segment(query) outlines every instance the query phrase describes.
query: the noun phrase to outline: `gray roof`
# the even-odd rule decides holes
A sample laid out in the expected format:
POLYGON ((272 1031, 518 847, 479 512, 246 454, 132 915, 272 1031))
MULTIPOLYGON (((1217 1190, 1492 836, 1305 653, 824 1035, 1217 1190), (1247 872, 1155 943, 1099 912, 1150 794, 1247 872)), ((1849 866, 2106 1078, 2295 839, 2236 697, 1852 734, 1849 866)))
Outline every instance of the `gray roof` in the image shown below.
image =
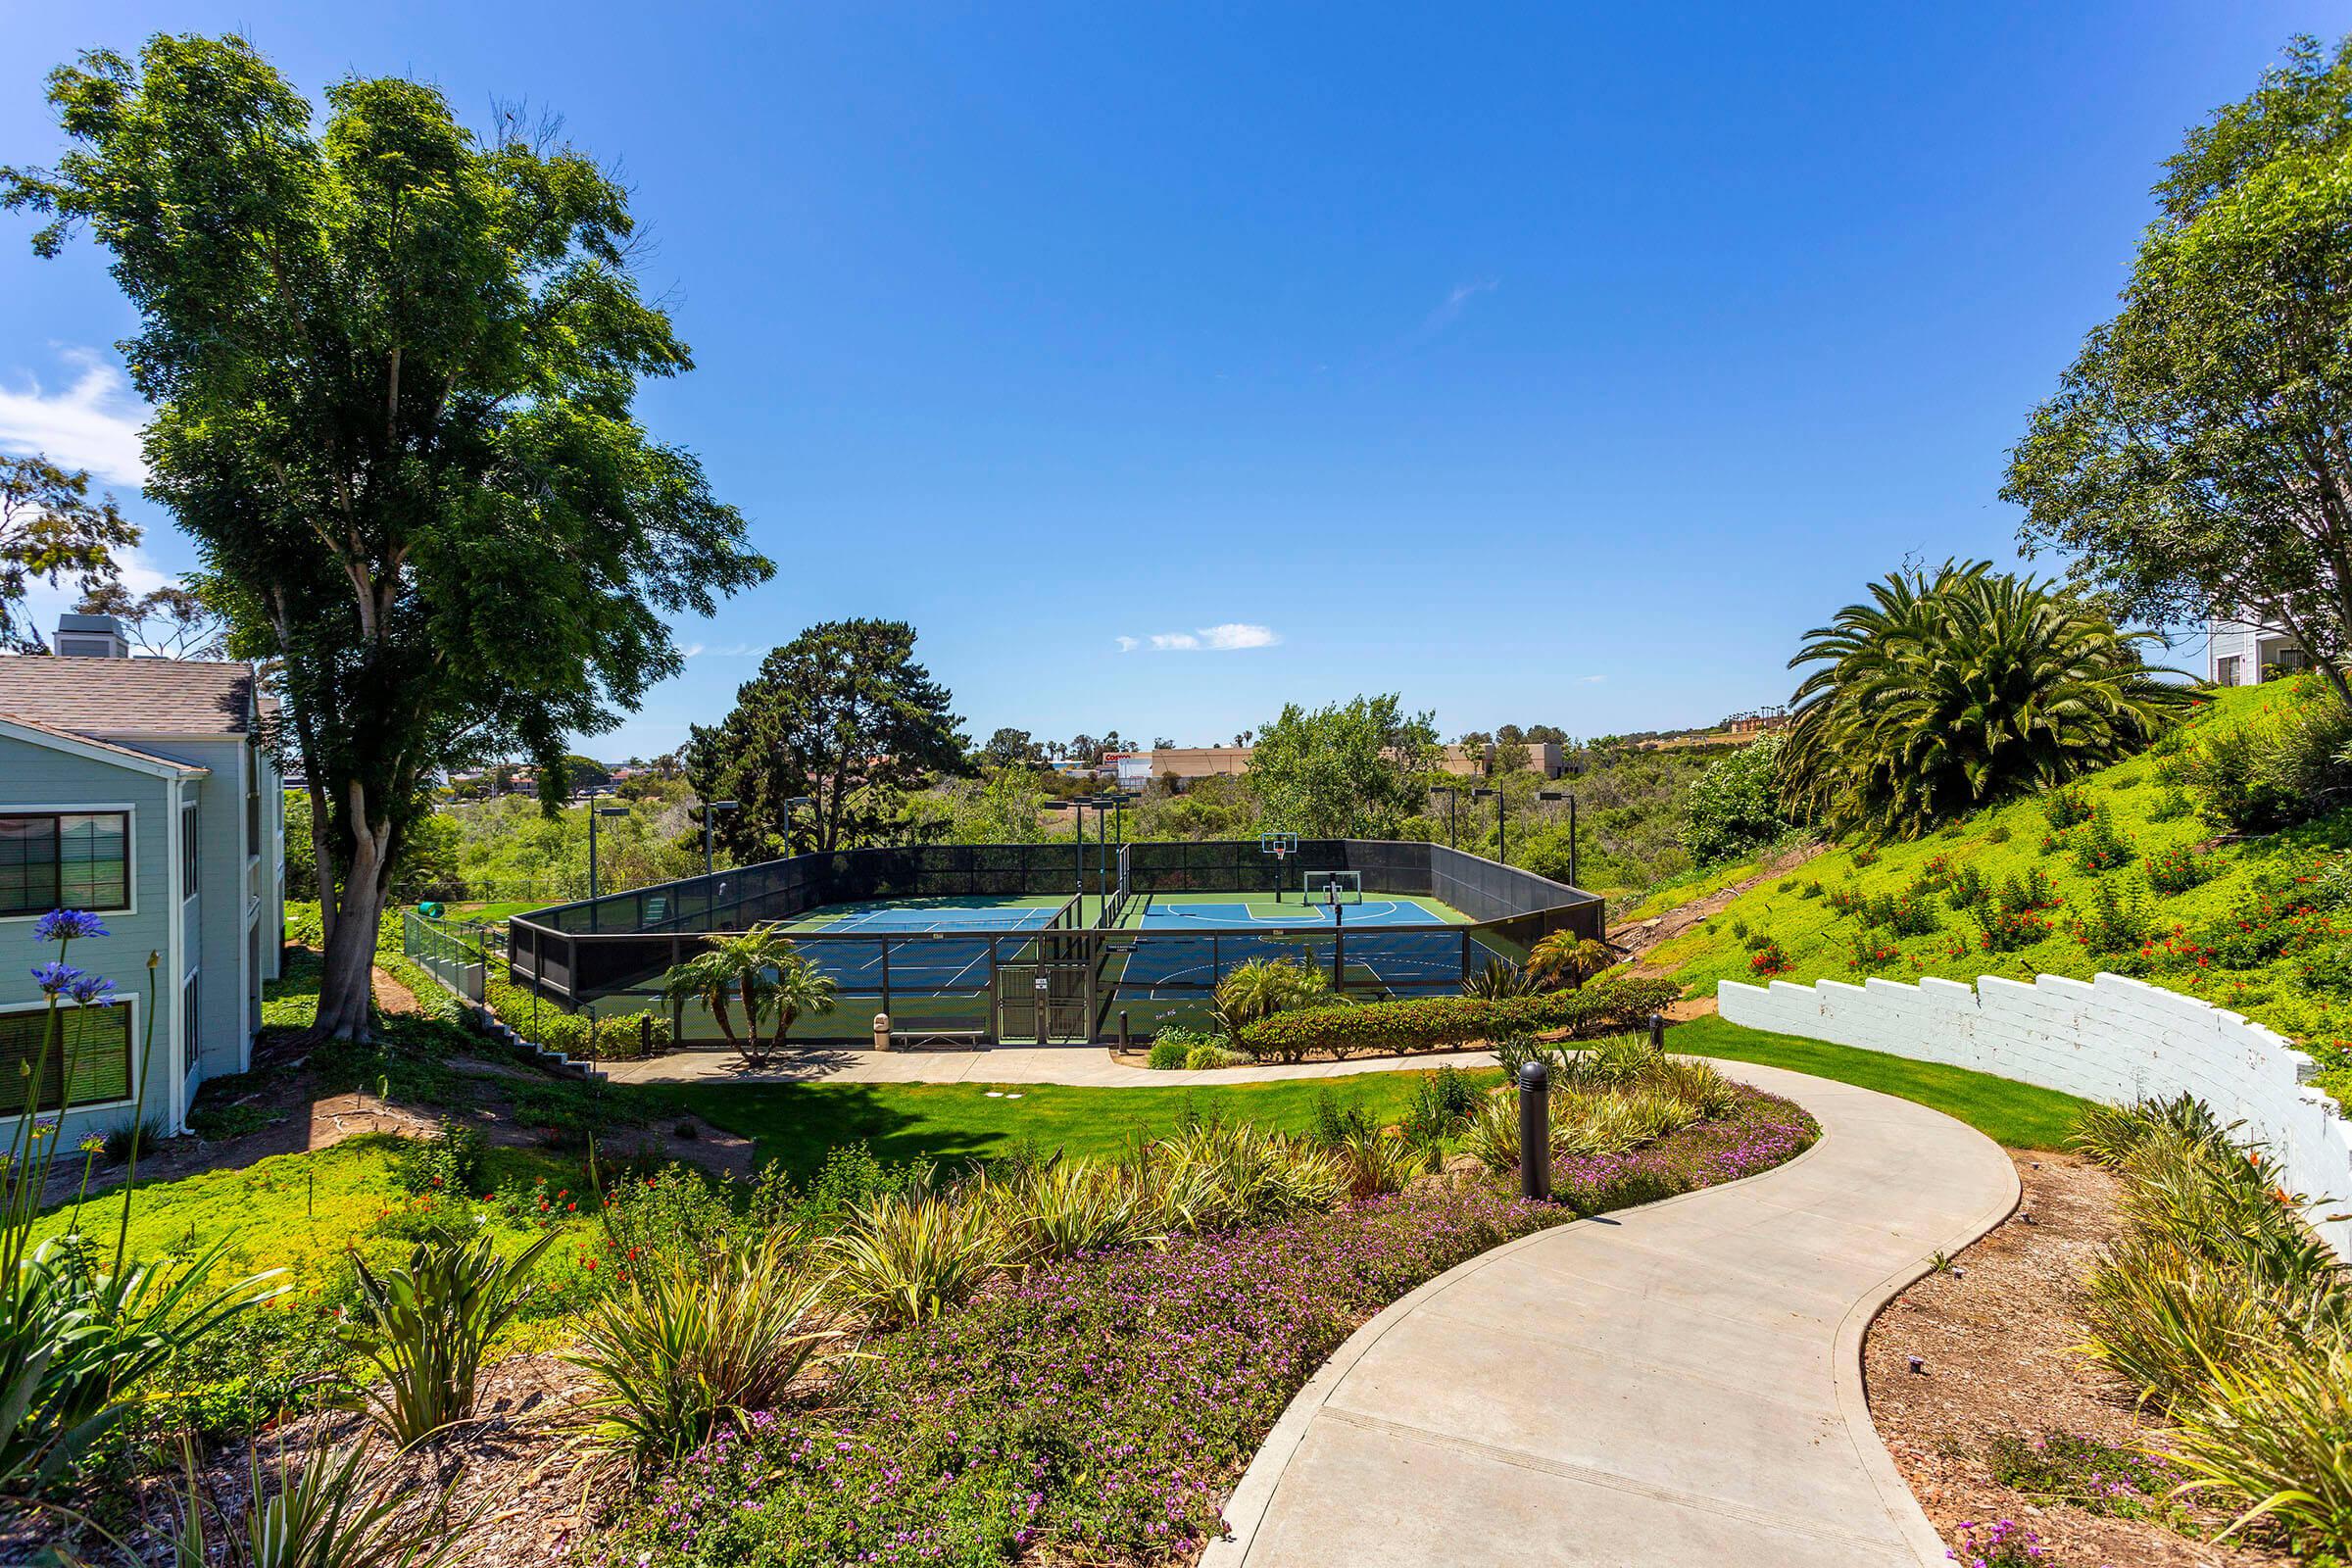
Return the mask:
POLYGON ((90 736, 236 736, 249 732, 254 672, 242 662, 19 655, 0 659, 0 713, 90 736))

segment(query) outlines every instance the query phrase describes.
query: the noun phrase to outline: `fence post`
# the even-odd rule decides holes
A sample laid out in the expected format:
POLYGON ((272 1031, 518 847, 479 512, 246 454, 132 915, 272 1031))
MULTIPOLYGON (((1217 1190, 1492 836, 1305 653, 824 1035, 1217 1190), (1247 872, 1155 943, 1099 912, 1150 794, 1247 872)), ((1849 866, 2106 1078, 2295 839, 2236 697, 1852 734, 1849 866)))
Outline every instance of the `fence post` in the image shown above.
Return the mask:
POLYGON ((1521 1065, 1518 1076, 1520 1150, 1520 1178, 1523 1198, 1537 1201, 1548 1201, 1551 1196, 1549 1156, 1548 1069, 1541 1059, 1531 1059, 1521 1065))

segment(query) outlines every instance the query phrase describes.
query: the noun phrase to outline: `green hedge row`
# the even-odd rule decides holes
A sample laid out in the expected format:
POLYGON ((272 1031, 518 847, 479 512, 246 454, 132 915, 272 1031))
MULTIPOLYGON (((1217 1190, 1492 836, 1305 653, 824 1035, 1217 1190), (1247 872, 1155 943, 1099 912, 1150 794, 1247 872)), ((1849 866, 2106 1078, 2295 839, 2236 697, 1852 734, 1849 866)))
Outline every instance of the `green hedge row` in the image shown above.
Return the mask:
POLYGON ((619 1013, 599 1018, 580 1013, 570 1013, 544 1002, 534 1010, 531 993, 494 978, 485 983, 485 1002, 493 1015, 525 1038, 547 1049, 575 1058, 625 1059, 668 1051, 673 1041, 668 1017, 652 1013, 619 1013))
POLYGON ((1245 1027, 1240 1046, 1254 1058, 1292 1062, 1323 1051, 1340 1057, 1370 1054, 1406 1054, 1559 1031, 1581 1038, 1635 1029, 1676 1000, 1680 988, 1670 980, 1621 977, 1597 979, 1578 990, 1496 999, 1446 997, 1378 1003, 1279 1013, 1245 1027))

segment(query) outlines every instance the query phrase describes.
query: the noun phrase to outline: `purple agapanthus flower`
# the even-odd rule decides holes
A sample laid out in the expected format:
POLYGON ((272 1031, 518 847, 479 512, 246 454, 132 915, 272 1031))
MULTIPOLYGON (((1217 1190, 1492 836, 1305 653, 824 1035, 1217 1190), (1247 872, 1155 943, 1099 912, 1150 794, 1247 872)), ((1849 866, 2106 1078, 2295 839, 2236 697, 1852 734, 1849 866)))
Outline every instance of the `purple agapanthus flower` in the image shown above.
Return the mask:
POLYGON ((78 966, 59 960, 53 960, 31 969, 32 977, 45 996, 52 998, 70 992, 76 983, 86 978, 88 972, 78 966))
POLYGON ((81 1005, 103 1005, 115 1000, 115 988, 113 982, 100 975, 86 973, 75 978, 68 993, 74 1002, 81 1005))
POLYGON ((61 907, 41 916, 34 926, 35 940, 42 942, 59 942, 80 938, 104 937, 111 934, 97 915, 82 911, 61 907))

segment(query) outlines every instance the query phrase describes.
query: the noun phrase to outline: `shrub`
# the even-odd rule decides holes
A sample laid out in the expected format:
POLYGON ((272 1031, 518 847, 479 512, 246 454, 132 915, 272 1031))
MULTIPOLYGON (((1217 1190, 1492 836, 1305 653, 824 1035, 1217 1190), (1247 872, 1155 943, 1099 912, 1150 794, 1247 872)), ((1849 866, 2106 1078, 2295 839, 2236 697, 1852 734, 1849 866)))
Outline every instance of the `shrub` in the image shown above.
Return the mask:
POLYGON ((1681 838, 1695 864, 1702 866, 1737 859, 1779 839, 1789 830, 1778 800, 1778 774, 1784 737, 1773 733, 1711 762, 1688 787, 1683 799, 1681 838))
POLYGON ((1239 1037, 1250 1024, 1288 1010, 1317 1008, 1335 1001, 1329 976, 1320 966, 1291 957, 1251 958, 1228 971, 1216 984, 1213 994, 1213 1014, 1231 1037, 1239 1037))
POLYGON ((1851 857, 1853 864, 1858 868, 1867 868, 1875 864, 1879 858, 1878 850, 1865 846, 1854 850, 1851 857))
POLYGON ((1980 932, 1979 947, 1984 953, 2008 953, 2032 947, 2046 939, 2051 933, 2051 923, 2039 913, 2029 910, 2012 910, 2004 906, 1980 906, 1972 913, 1980 932))
POLYGON ((1882 893, 1863 898, 1855 907, 1863 925, 1884 929, 1898 936, 1915 936, 1933 933, 1939 925, 1933 904, 1915 894, 1896 895, 1882 893))
POLYGON ((2056 908, 2062 904, 2051 879, 2037 867, 2031 867, 2023 880, 2013 874, 2004 880, 1996 897, 1996 906, 2005 914, 2020 914, 2056 908))
POLYGON ((585 1015, 570 1013, 552 1007, 540 1009, 532 1039, 545 1049, 571 1056, 585 1056, 594 1020, 585 1015))
MULTIPOLYGON (((1460 1139, 1465 1152, 1477 1158, 1487 1170, 1499 1174, 1518 1170, 1521 1147, 1520 1115, 1516 1096, 1507 1094, 1491 1097, 1464 1129, 1460 1139)), ((1559 1131, 1556 1119, 1551 1125, 1555 1139, 1559 1131)))
POLYGON ((1847 967, 1851 970, 1867 974, 1899 962, 1903 956, 1902 951, 1888 935, 1873 927, 1858 926, 1849 934, 1847 967))
POLYGON ((501 1256, 487 1236, 419 1243, 404 1263, 376 1268, 353 1254, 357 1299, 351 1320, 362 1337, 360 1348, 385 1379, 368 1394, 377 1421, 403 1448, 421 1443, 472 1414, 477 1373, 490 1343, 520 1309, 529 1292, 528 1272, 555 1238, 551 1230, 511 1259, 501 1256))
POLYGON ((2077 914, 2069 923, 2070 934, 2087 952, 2096 955, 2126 954, 2137 950, 2148 937, 2149 921, 2139 897, 2121 894, 2110 884, 2102 881, 2093 887, 2089 910, 2077 914))
POLYGON ((1763 947, 1752 956, 1748 964, 1751 974, 1765 978, 1769 978, 1791 971, 1795 966, 1777 940, 1768 939, 1763 947))
POLYGON ((2150 812, 2151 820, 2159 822, 2178 820, 2188 815, 2195 809, 2194 803, 2185 791, 2175 786, 2164 790, 2150 812))
POLYGON ((2158 894, 2175 895, 2185 892, 2207 880, 2211 873, 2206 861, 2189 849, 2182 847, 2157 853, 2147 858, 2143 869, 2149 886, 2158 894))
POLYGON ((830 1336, 822 1330, 823 1283, 802 1267, 795 1234, 786 1231, 728 1247, 710 1260, 675 1254, 633 1272, 626 1289, 608 1296, 586 1314, 576 1347, 563 1357, 590 1376, 588 1440, 594 1448, 641 1472, 650 1464, 674 1458, 707 1440, 719 1428, 775 1406, 830 1336))
POLYGON ((1749 934, 1750 929, 1744 919, 1735 917, 1731 922, 1730 928, 1734 939, 1744 940, 1749 934))
POLYGON ((2352 1551, 2352 1349, 2338 1342, 2313 1353, 2253 1361, 2221 1369, 2201 1395, 2176 1413, 2180 1428, 2175 1440, 2181 1468, 2191 1477, 2190 1487, 2242 1509, 2239 1524, 2261 1516, 2282 1531, 2298 1556, 2341 1558, 2352 1551))
POLYGON ((1758 952, 1775 940, 1768 931, 1756 930, 1742 940, 1742 946, 1750 953, 1758 952))
POLYGON ((1828 894, 1828 905, 1836 914, 1842 916, 1852 914, 1861 905, 1865 896, 1850 883, 1828 894))
POLYGON ((1996 822, 1986 835, 1986 843, 1993 845, 2006 844, 2012 836, 2012 830, 2006 822, 1996 822))
POLYGON ((1398 1128, 1351 1128, 1335 1149, 1345 1173, 1347 1197, 1359 1200, 1400 1191, 1415 1179, 1430 1172, 1434 1164, 1434 1146, 1414 1142, 1398 1128))
POLYGON ((2183 758, 2184 778, 2201 798, 2203 814, 2216 826, 2242 833, 2266 833, 2319 816, 2341 805, 2352 782, 2352 764, 2345 761, 2347 747, 2352 747, 2352 713, 2316 684, 2299 684, 2286 695, 2285 711, 2275 720, 2213 728, 2183 758))
POLYGON ((365 1438, 341 1451, 318 1441, 290 1467, 281 1451, 272 1486, 262 1470, 258 1442, 250 1451, 246 1505, 233 1520, 225 1515, 197 1476, 194 1450, 189 1448, 183 1478, 170 1487, 176 1520, 168 1561, 180 1568, 218 1562, 247 1568, 437 1568, 460 1559, 475 1516, 451 1512, 451 1486, 443 1485, 420 1508, 415 1480, 398 1468, 372 1474, 371 1444, 365 1438))
POLYGON ((1818 878, 1813 878, 1808 880, 1800 891, 1799 897, 1810 900, 1822 897, 1824 893, 1824 886, 1818 878))
POLYGON ((104 1135, 103 1156, 109 1164, 123 1164, 136 1155, 144 1157, 167 1137, 166 1122, 161 1116, 148 1116, 142 1120, 122 1123, 109 1129, 104 1135))
POLYGON ((1490 1001, 1462 998, 1435 998, 1368 1004, 1350 1007, 1281 1013, 1250 1025, 1241 1035, 1241 1048, 1258 1059, 1299 1060, 1316 1052, 1333 1050, 1335 1040, 1343 1050, 1407 1053, 1558 1030, 1580 1037, 1638 1026, 1675 1001, 1679 989, 1671 980, 1603 977, 1577 990, 1490 1001))
POLYGON ((410 1193, 437 1193, 459 1196, 479 1193, 487 1141, 477 1128, 444 1119, 429 1138, 404 1140, 393 1160, 394 1177, 410 1193))
POLYGON ((978 1198, 992 1207, 1006 1261, 1020 1264, 1137 1245, 1155 1238, 1150 1222, 1151 1201, 1139 1183, 1125 1168, 1058 1158, 1015 1167, 1011 1175, 982 1184, 978 1198))
POLYGON ((2079 787, 2069 786, 2044 793, 2040 808, 2043 818, 2053 832, 2062 832, 2092 818, 2095 808, 2088 794, 2079 787))
POLYGON ((1945 891, 1946 903, 1955 910, 1967 910, 1984 903, 1991 897, 1992 891, 1989 883, 1977 866, 1972 863, 1962 867, 1950 881, 1945 891))
POLYGON ((1217 1044, 1204 1042, 1192 1047, 1186 1055, 1182 1065, 1189 1070, 1212 1070, 1243 1064, 1250 1059, 1245 1053, 1234 1051, 1217 1044))
MULTIPOLYGON (((1475 1079, 1458 1068, 1447 1066, 1416 1079, 1400 1127, 1408 1141, 1418 1146, 1435 1145, 1467 1124, 1488 1100, 1475 1079)), ((1544 1054, 1556 1076, 1563 1054, 1556 1050, 1539 1047, 1519 1040, 1497 1048, 1498 1059, 1506 1049, 1524 1053, 1515 1060, 1505 1060, 1505 1071, 1515 1076, 1519 1062, 1531 1055, 1544 1054)))
POLYGON ((1147 1064, 1149 1068, 1158 1070, 1182 1070, 1188 1065, 1188 1052, 1193 1049, 1180 1041, 1162 1038, 1154 1041, 1148 1054, 1147 1064))
POLYGON ((848 1229, 820 1244, 834 1268, 830 1289, 838 1299, 872 1322, 889 1327, 919 1323, 968 1299, 999 1264, 1001 1243, 985 1206, 949 1195, 920 1191, 883 1196, 856 1213, 848 1229))
POLYGON ((1153 1143, 1147 1152, 1147 1176, 1152 1183, 1160 1223, 1169 1230, 1197 1233, 1274 1222, 1330 1208, 1346 1191, 1347 1178, 1339 1159, 1328 1152, 1250 1124, 1200 1123, 1153 1143))
POLYGON ((2091 816, 2072 839, 2073 855, 2077 867, 2085 874, 2100 875, 2128 863, 2133 853, 2132 843, 2116 830, 2109 809, 2102 804, 2094 809, 2091 816))

